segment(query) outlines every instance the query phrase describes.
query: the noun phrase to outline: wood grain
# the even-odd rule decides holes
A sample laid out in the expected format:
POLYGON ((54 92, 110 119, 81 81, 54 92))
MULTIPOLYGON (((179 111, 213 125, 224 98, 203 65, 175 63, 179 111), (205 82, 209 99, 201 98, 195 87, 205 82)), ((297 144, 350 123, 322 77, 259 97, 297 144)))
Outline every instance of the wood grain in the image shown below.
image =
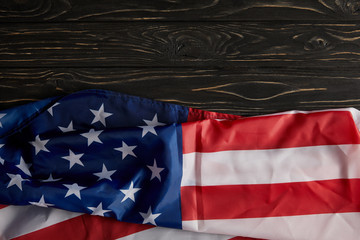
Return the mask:
POLYGON ((256 1, 238 0, 204 0, 200 1, 178 0, 142 0, 124 1, 102 0, 7 0, 0 2, 0 110, 44 98, 92 88, 106 89, 204 109, 244 115, 256 115, 294 109, 308 110, 341 107, 360 107, 360 75, 358 71, 360 64, 360 0, 260 0, 256 1))
POLYGON ((105 89, 184 105, 209 110, 238 114, 245 116, 263 114, 295 109, 306 110, 345 107, 355 107, 360 109, 360 74, 357 70, 351 71, 342 71, 338 69, 313 69, 309 71, 301 68, 273 69, 250 69, 246 68, 228 71, 224 70, 187 68, 183 69, 151 68, 86 68, 82 69, 76 68, 28 69, 3 69, 0 74, 0 110, 48 97, 66 94, 85 89, 105 89))
POLYGON ((254 1, 244 0, 204 0, 200 1, 180 0, 155 0, 151 1, 145 0, 120 1, 106 0, 99 1, 94 0, 5 0, 0 2, 0 22, 20 22, 29 21, 33 22, 54 21, 147 21, 233 21, 286 20, 291 21, 295 20, 306 21, 319 20, 338 21, 359 20, 359 8, 360 4, 358 0, 258 0, 254 1))
POLYGON ((152 67, 206 67, 283 66, 288 65, 341 67, 358 67, 360 63, 360 24, 286 24, 252 23, 109 23, 104 25, 76 23, 77 24, 20 24, 4 25, 0 30, 0 67, 79 67, 141 67, 145 66, 152 67))

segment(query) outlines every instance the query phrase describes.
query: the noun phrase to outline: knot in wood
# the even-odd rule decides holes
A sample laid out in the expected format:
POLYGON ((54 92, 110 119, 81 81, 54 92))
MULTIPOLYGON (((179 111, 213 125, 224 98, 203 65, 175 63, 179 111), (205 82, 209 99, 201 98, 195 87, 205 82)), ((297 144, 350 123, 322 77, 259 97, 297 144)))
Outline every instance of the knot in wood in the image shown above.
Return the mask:
POLYGON ((321 50, 326 49, 330 47, 330 42, 324 38, 319 36, 313 36, 313 37, 306 41, 305 44, 304 49, 307 50, 321 50))
POLYGON ((7 0, 5 1, 0 1, 0 11, 3 16, 11 17, 15 19, 27 18, 40 19, 47 20, 55 18, 63 14, 72 8, 71 7, 70 0, 7 0))
POLYGON ((194 38, 186 38, 172 43, 169 49, 170 50, 170 54, 172 58, 181 59, 197 59, 202 58, 209 55, 209 47, 202 41, 198 39, 194 38))
POLYGON ((335 0, 335 3, 339 8, 345 15, 359 15, 360 9, 360 1, 358 0, 335 0))

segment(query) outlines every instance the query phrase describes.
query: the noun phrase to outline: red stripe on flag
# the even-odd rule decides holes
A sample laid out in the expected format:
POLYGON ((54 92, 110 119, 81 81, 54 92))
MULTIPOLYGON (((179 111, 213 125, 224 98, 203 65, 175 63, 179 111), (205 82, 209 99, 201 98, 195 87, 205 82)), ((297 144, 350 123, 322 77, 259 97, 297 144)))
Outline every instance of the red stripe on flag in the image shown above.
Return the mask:
POLYGON ((312 214, 354 212, 360 212, 360 179, 336 179, 334 180, 270 184, 238 185, 212 186, 187 186, 181 188, 181 196, 182 220, 232 219, 245 218, 270 217, 312 214))
POLYGON ((9 205, 1 205, 0 203, 0 209, 7 207, 9 205))
POLYGON ((224 119, 233 120, 242 118, 241 116, 237 115, 227 114, 223 113, 206 111, 198 109, 190 108, 189 109, 188 117, 187 121, 189 122, 202 120, 209 119, 224 119))
POLYGON ((200 152, 212 152, 230 150, 244 150, 267 149, 297 147, 323 145, 356 144, 360 143, 359 133, 350 112, 346 111, 325 111, 305 114, 303 113, 276 115, 246 118, 233 121, 226 121, 206 120, 198 122, 191 122, 182 124, 183 134, 183 153, 200 152))
POLYGON ((35 240, 42 239, 61 240, 69 238, 70 235, 72 239, 85 239, 89 240, 108 239, 114 239, 127 236, 153 227, 155 226, 120 222, 114 219, 95 216, 85 214, 80 216, 64 221, 40 230, 35 231, 25 235, 20 236, 13 239, 22 240, 35 240))

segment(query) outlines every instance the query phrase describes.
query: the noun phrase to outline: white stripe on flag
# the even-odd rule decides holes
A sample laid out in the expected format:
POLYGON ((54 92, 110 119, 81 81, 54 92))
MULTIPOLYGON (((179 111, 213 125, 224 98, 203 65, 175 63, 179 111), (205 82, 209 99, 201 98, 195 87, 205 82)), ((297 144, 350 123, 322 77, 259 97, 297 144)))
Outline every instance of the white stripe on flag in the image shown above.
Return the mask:
POLYGON ((250 150, 228 151, 209 153, 189 153, 183 155, 183 176, 181 186, 205 186, 224 185, 247 184, 257 184, 280 183, 310 181, 349 178, 360 178, 360 145, 350 145, 335 145, 289 148, 265 150, 250 150))
POLYGON ((234 237, 231 236, 216 234, 201 233, 182 230, 166 228, 159 227, 155 227, 155 228, 148 229, 143 231, 132 234, 125 237, 120 238, 118 239, 125 240, 169 240, 167 239, 176 240, 184 240, 182 239, 191 240, 226 240, 234 237))
POLYGON ((81 215, 81 213, 75 213, 58 209, 52 208, 45 208, 29 205, 31 206, 8 206, 4 208, 0 209, 0 233, 1 239, 9 239, 29 233, 55 224, 81 215))
POLYGON ((203 231, 210 232, 223 233, 256 238, 275 239, 294 239, 339 240, 337 239, 355 240, 359 239, 360 233, 360 229, 358 225, 360 221, 360 213, 354 213, 321 214, 313 215, 307 215, 278 217, 254 218, 223 220, 205 220, 183 221, 183 228, 187 230, 205 232, 203 231))

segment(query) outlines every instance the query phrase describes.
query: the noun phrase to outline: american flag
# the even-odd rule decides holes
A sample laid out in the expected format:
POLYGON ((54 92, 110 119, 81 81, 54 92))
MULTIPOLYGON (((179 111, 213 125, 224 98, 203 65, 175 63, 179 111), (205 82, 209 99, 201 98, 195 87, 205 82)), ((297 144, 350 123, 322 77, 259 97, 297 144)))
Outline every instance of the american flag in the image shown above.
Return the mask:
POLYGON ((0 117, 0 203, 5 204, 0 211, 0 232, 4 239, 45 239, 58 233, 59 239, 66 237, 76 239, 115 239, 123 237, 137 239, 151 239, 151 231, 157 240, 162 235, 182 238, 207 239, 230 239, 237 236, 267 239, 357 239, 360 233, 357 226, 360 221, 359 167, 360 163, 360 138, 358 130, 360 114, 356 109, 342 109, 306 112, 295 111, 263 116, 243 118, 239 116, 214 113, 122 94, 99 90, 89 90, 62 97, 49 99, 1 112, 0 117), (176 229, 203 232, 208 234, 195 234, 176 229), (167 230, 151 227, 158 226, 175 229, 167 230), (114 218, 122 222, 111 220, 103 217, 114 218), (10 206, 6 205, 36 205, 32 206, 10 206))

